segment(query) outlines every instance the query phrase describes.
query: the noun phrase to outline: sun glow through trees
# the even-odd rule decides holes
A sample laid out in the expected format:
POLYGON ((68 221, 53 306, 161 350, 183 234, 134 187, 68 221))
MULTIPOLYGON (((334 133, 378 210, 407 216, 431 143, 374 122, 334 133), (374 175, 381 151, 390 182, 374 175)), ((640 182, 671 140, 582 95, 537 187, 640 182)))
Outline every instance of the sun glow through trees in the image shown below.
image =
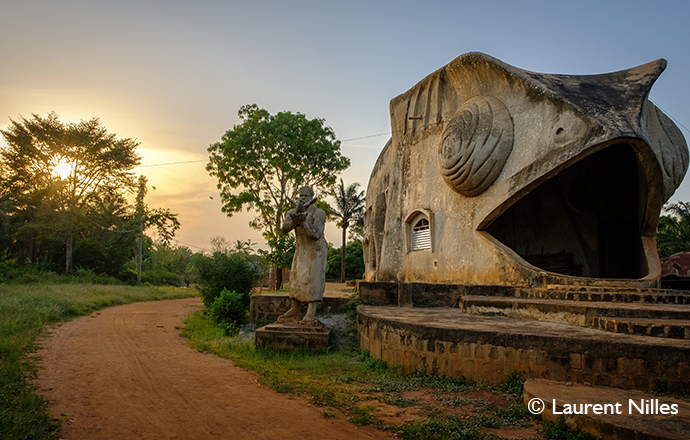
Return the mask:
POLYGON ((62 158, 55 166, 51 167, 52 174, 57 174, 60 179, 64 180, 68 178, 71 174, 73 170, 73 164, 66 160, 62 158))

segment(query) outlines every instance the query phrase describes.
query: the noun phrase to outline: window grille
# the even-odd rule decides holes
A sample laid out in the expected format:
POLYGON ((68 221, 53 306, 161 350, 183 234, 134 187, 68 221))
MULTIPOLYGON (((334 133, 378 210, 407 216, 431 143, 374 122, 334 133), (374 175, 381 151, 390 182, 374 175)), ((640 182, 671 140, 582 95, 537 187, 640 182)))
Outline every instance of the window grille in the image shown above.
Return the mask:
POLYGON ((431 238, 429 221, 423 217, 414 225, 411 236, 411 249, 414 251, 418 250, 431 249, 431 238))

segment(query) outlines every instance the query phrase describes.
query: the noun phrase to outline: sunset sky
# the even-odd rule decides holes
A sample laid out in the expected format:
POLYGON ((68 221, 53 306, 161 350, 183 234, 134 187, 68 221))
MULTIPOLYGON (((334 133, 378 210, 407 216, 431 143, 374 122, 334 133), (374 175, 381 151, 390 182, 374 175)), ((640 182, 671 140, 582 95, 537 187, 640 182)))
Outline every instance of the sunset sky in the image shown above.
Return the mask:
MULTIPOLYGON (((229 219, 222 211, 215 180, 206 173, 207 148, 240 121, 236 113, 242 105, 255 103, 273 113, 286 110, 324 119, 342 142, 342 152, 352 160, 352 167, 342 174, 345 183, 359 182, 365 189, 373 164, 390 135, 389 101, 456 57, 470 51, 481 51, 520 68, 543 73, 590 74, 617 71, 665 57, 669 65, 652 90, 651 100, 674 119, 688 139, 690 119, 690 2, 682 1, 406 1, 262 1, 200 0, 192 1, 4 0, 0 12, 0 128, 5 128, 11 119, 55 111, 63 122, 99 117, 109 132, 139 140, 142 165, 134 171, 148 176, 151 187, 146 200, 150 207, 166 207, 179 214, 182 225, 176 241, 195 250, 208 249, 211 236, 263 242, 260 232, 248 228, 253 213, 237 214, 229 219)), ((671 201, 690 201, 688 178, 671 201)), ((327 228, 326 239, 339 247, 340 233, 332 223, 327 228)))

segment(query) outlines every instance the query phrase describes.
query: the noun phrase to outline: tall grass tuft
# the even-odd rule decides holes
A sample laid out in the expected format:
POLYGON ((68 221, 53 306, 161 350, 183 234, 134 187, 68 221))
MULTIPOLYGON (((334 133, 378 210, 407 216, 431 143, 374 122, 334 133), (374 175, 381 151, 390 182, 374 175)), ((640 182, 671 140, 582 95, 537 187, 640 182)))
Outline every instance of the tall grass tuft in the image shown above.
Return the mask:
POLYGON ((36 350, 36 339, 47 325, 84 315, 106 307, 135 302, 189 297, 195 294, 193 290, 169 288, 137 287, 118 285, 66 284, 0 284, 0 439, 54 439, 58 423, 50 418, 46 410, 46 402, 35 393, 36 388, 32 381, 36 376, 36 369, 33 360, 26 355, 36 350))

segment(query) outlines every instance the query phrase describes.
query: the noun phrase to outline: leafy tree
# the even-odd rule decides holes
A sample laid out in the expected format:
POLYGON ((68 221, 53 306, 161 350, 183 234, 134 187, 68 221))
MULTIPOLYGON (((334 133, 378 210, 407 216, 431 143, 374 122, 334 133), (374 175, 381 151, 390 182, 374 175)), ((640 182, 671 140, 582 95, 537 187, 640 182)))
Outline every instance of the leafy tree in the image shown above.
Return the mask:
POLYGON ((215 236, 210 239, 211 249, 212 253, 220 252, 222 253, 229 254, 235 252, 244 252, 250 254, 255 253, 253 248, 256 243, 253 243, 251 239, 243 240, 245 241, 237 239, 235 243, 230 243, 225 237, 221 236, 215 236))
POLYGON ((182 274, 186 271, 194 253, 187 246, 172 246, 168 243, 160 241, 153 244, 154 248, 150 254, 145 268, 153 270, 163 270, 182 274))
POLYGON ((660 217, 657 229, 656 238, 659 256, 663 258, 679 252, 690 251, 690 203, 686 202, 678 202, 678 203, 667 205, 664 210, 672 215, 665 215, 660 217))
POLYGON ((177 214, 171 213, 169 209, 158 208, 156 209, 151 209, 144 203, 144 199, 147 193, 147 178, 140 174, 137 187, 138 187, 135 206, 135 215, 138 232, 137 251, 137 281, 141 283, 143 244, 144 231, 150 227, 156 227, 159 238, 163 245, 168 245, 170 241, 174 236, 176 230, 180 228, 180 223, 177 219, 177 214))
POLYGON ((341 264, 341 269, 340 280, 344 282, 346 269, 345 268, 346 256, 347 230, 350 225, 361 221, 365 205, 365 191, 359 191, 359 183, 353 183, 346 188, 341 178, 339 184, 334 188, 335 207, 331 214, 337 219, 336 225, 342 229, 341 264))
POLYGON ((340 144, 331 128, 324 125, 324 119, 308 119, 301 113, 281 112, 273 115, 253 104, 241 107, 238 114, 242 122, 226 132, 221 140, 208 148, 209 156, 207 171, 217 178, 223 204, 222 210, 229 216, 246 208, 253 210, 258 214, 250 224, 255 229, 262 230, 266 239, 277 243, 281 241, 283 214, 290 206, 288 197, 295 194, 302 185, 310 185, 316 193, 324 192, 335 183, 336 174, 348 167, 351 162, 340 152, 340 144))
MULTIPOLYGON (((123 196, 107 196, 92 205, 77 218, 76 227, 80 233, 74 235, 73 259, 74 267, 88 269, 99 274, 107 274, 114 277, 121 276, 122 268, 131 258, 134 252, 134 242, 135 232, 132 227, 133 216, 132 218, 130 207, 123 196)), ((57 254, 50 260, 59 261, 59 257, 57 254)), ((61 243, 61 240, 55 240, 54 243, 61 243)))
POLYGON ((119 139, 105 129, 97 118, 77 123, 61 123, 56 114, 51 112, 45 119, 35 114, 29 119, 20 117, 19 121, 12 120, 7 129, 0 130, 8 145, 0 151, 0 160, 5 173, 3 180, 5 205, 12 207, 12 215, 24 218, 24 236, 29 236, 30 242, 46 231, 39 227, 41 218, 49 222, 51 230, 58 230, 63 234, 65 246, 65 272, 72 273, 74 236, 78 218, 107 197, 118 197, 124 190, 134 188, 135 184, 132 169, 141 162, 135 151, 138 143, 130 138, 119 139))
MULTIPOLYGON (((363 254, 363 249, 361 241, 355 240, 345 246, 345 279, 350 280, 361 279, 364 273, 365 269, 363 254)), ((341 275, 342 259, 342 250, 337 248, 329 248, 328 253, 327 261, 326 278, 330 279, 334 279, 341 275)))

